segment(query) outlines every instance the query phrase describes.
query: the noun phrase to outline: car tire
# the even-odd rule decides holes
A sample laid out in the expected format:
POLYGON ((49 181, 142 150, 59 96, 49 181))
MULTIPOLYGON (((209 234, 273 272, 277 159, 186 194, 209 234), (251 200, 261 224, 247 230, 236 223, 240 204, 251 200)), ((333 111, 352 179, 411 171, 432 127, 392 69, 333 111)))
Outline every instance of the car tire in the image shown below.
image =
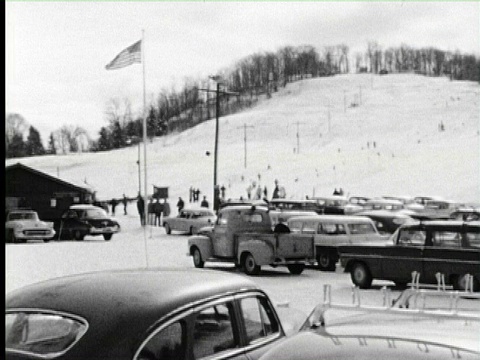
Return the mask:
POLYGON ((13 230, 9 229, 11 230, 8 230, 6 238, 6 242, 9 243, 15 243, 16 241, 16 240, 13 230))
POLYGON ((51 240, 49 239, 43 239, 44 242, 47 243, 51 240))
POLYGON ((164 226, 166 234, 171 234, 171 229, 169 225, 167 224, 169 223, 164 223, 164 226))
POLYGON ((84 240, 84 236, 85 236, 82 232, 81 230, 75 230, 73 233, 73 238, 78 241, 82 241, 84 240))
POLYGON ((194 247, 192 252, 193 262, 195 267, 198 268, 203 268, 204 266, 204 262, 201 255, 200 250, 196 247, 194 247))
POLYGON ((103 234, 104 240, 107 241, 111 240, 113 235, 114 234, 103 234))
POLYGON ((321 251, 317 256, 317 262, 319 270, 324 271, 335 271, 336 267, 336 260, 332 253, 328 251, 321 251))
POLYGON ((305 268, 305 264, 288 264, 287 267, 290 273, 294 275, 300 275, 303 271, 305 268))
POLYGON ((255 260, 252 254, 248 253, 243 259, 242 266, 245 274, 250 275, 257 275, 260 273, 261 267, 257 265, 255 260))
POLYGON ((357 286, 362 289, 366 289, 370 288, 372 281, 372 277, 370 272, 367 266, 363 263, 358 262, 354 264, 353 264, 350 271, 351 277, 352 282, 357 286))

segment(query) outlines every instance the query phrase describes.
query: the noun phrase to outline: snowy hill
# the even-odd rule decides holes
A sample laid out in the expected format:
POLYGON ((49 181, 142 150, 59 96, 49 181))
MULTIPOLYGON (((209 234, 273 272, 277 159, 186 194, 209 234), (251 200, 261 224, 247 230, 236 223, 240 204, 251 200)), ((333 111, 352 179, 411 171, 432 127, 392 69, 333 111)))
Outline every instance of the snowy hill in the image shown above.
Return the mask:
MULTIPOLYGON (((220 118, 218 169, 218 184, 226 186, 226 198, 246 197, 246 189, 253 180, 267 186, 270 198, 275 178, 285 187, 288 198, 303 198, 307 195, 330 195, 335 188, 342 187, 346 194, 371 196, 392 195, 434 195, 464 202, 480 202, 479 87, 477 83, 450 81, 445 78, 431 78, 407 74, 382 76, 360 75, 348 75, 304 80, 289 85, 255 107, 241 113, 220 118), (247 125, 247 168, 244 168, 244 125, 247 125), (442 123, 445 131, 438 130, 442 123)), ((190 185, 201 190, 211 202, 213 193, 213 163, 215 120, 211 120, 182 133, 156 139, 147 145, 148 179, 148 192, 153 191, 153 185, 169 187, 170 201, 174 203, 179 196, 188 199, 190 185), (213 154, 206 157, 206 150, 213 154)), ((36 169, 75 183, 86 182, 97 190, 97 198, 105 200, 125 195, 133 197, 138 193, 139 185, 137 160, 138 148, 133 147, 102 153, 89 153, 6 160, 6 165, 21 162, 36 169)), ((143 144, 141 151, 143 165, 143 144)))

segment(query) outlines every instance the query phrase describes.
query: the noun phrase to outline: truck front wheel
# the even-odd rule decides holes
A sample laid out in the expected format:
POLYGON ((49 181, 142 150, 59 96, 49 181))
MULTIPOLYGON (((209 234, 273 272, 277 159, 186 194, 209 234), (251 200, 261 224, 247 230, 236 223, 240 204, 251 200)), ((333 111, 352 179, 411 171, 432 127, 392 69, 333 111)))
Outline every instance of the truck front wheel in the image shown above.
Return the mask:
POLYGON ((358 263, 353 264, 353 265, 350 272, 352 282, 357 286, 362 289, 366 289, 370 288, 372 281, 372 277, 368 268, 365 264, 356 262, 358 263))
POLYGON ((243 264, 242 264, 245 274, 250 275, 255 275, 259 274, 261 268, 260 266, 256 264, 255 260, 252 254, 248 253, 244 258, 243 260, 243 264))
POLYGON ((195 247, 192 253, 194 265, 197 268, 203 268, 204 266, 204 262, 202 258, 201 254, 198 248, 195 247))
POLYGON ((303 271, 305 268, 305 264, 288 264, 287 267, 290 273, 294 275, 300 275, 303 271))

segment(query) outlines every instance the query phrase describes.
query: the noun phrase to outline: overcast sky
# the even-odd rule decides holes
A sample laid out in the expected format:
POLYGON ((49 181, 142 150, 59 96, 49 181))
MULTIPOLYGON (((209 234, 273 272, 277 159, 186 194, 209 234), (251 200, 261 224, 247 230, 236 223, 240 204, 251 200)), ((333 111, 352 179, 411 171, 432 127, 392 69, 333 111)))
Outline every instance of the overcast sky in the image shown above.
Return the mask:
POLYGON ((41 133, 45 143, 50 133, 65 125, 77 125, 86 129, 92 138, 97 138, 99 129, 107 124, 104 113, 109 99, 130 99, 135 111, 140 111, 143 103, 143 82, 142 67, 139 63, 119 70, 105 70, 105 66, 122 50, 142 38, 142 29, 144 34, 147 101, 153 100, 160 91, 182 83, 186 78, 203 79, 255 52, 275 51, 284 46, 313 45, 320 53, 324 46, 346 44, 352 53, 365 50, 368 41, 375 41, 384 48, 406 44, 416 48, 431 46, 444 50, 480 54, 480 3, 476 1, 464 2, 412 2, 408 1, 388 2, 320 2, 158 2, 116 1, 98 2, 23 2, 7 1, 6 9, 6 112, 20 114, 41 133))

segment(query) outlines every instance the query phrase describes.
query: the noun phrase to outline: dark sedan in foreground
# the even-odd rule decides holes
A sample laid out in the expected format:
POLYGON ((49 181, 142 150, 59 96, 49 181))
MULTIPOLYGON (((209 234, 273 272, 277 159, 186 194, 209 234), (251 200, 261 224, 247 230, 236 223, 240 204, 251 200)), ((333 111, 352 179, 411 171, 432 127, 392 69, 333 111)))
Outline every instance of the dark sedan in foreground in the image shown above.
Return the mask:
POLYGON ((29 286, 8 294, 6 301, 6 359, 127 359, 131 360, 198 359, 206 358, 251 360, 259 358, 266 350, 285 337, 285 331, 274 308, 267 295, 251 281, 240 276, 213 271, 183 270, 147 270, 146 269, 89 273, 50 280, 29 286))

